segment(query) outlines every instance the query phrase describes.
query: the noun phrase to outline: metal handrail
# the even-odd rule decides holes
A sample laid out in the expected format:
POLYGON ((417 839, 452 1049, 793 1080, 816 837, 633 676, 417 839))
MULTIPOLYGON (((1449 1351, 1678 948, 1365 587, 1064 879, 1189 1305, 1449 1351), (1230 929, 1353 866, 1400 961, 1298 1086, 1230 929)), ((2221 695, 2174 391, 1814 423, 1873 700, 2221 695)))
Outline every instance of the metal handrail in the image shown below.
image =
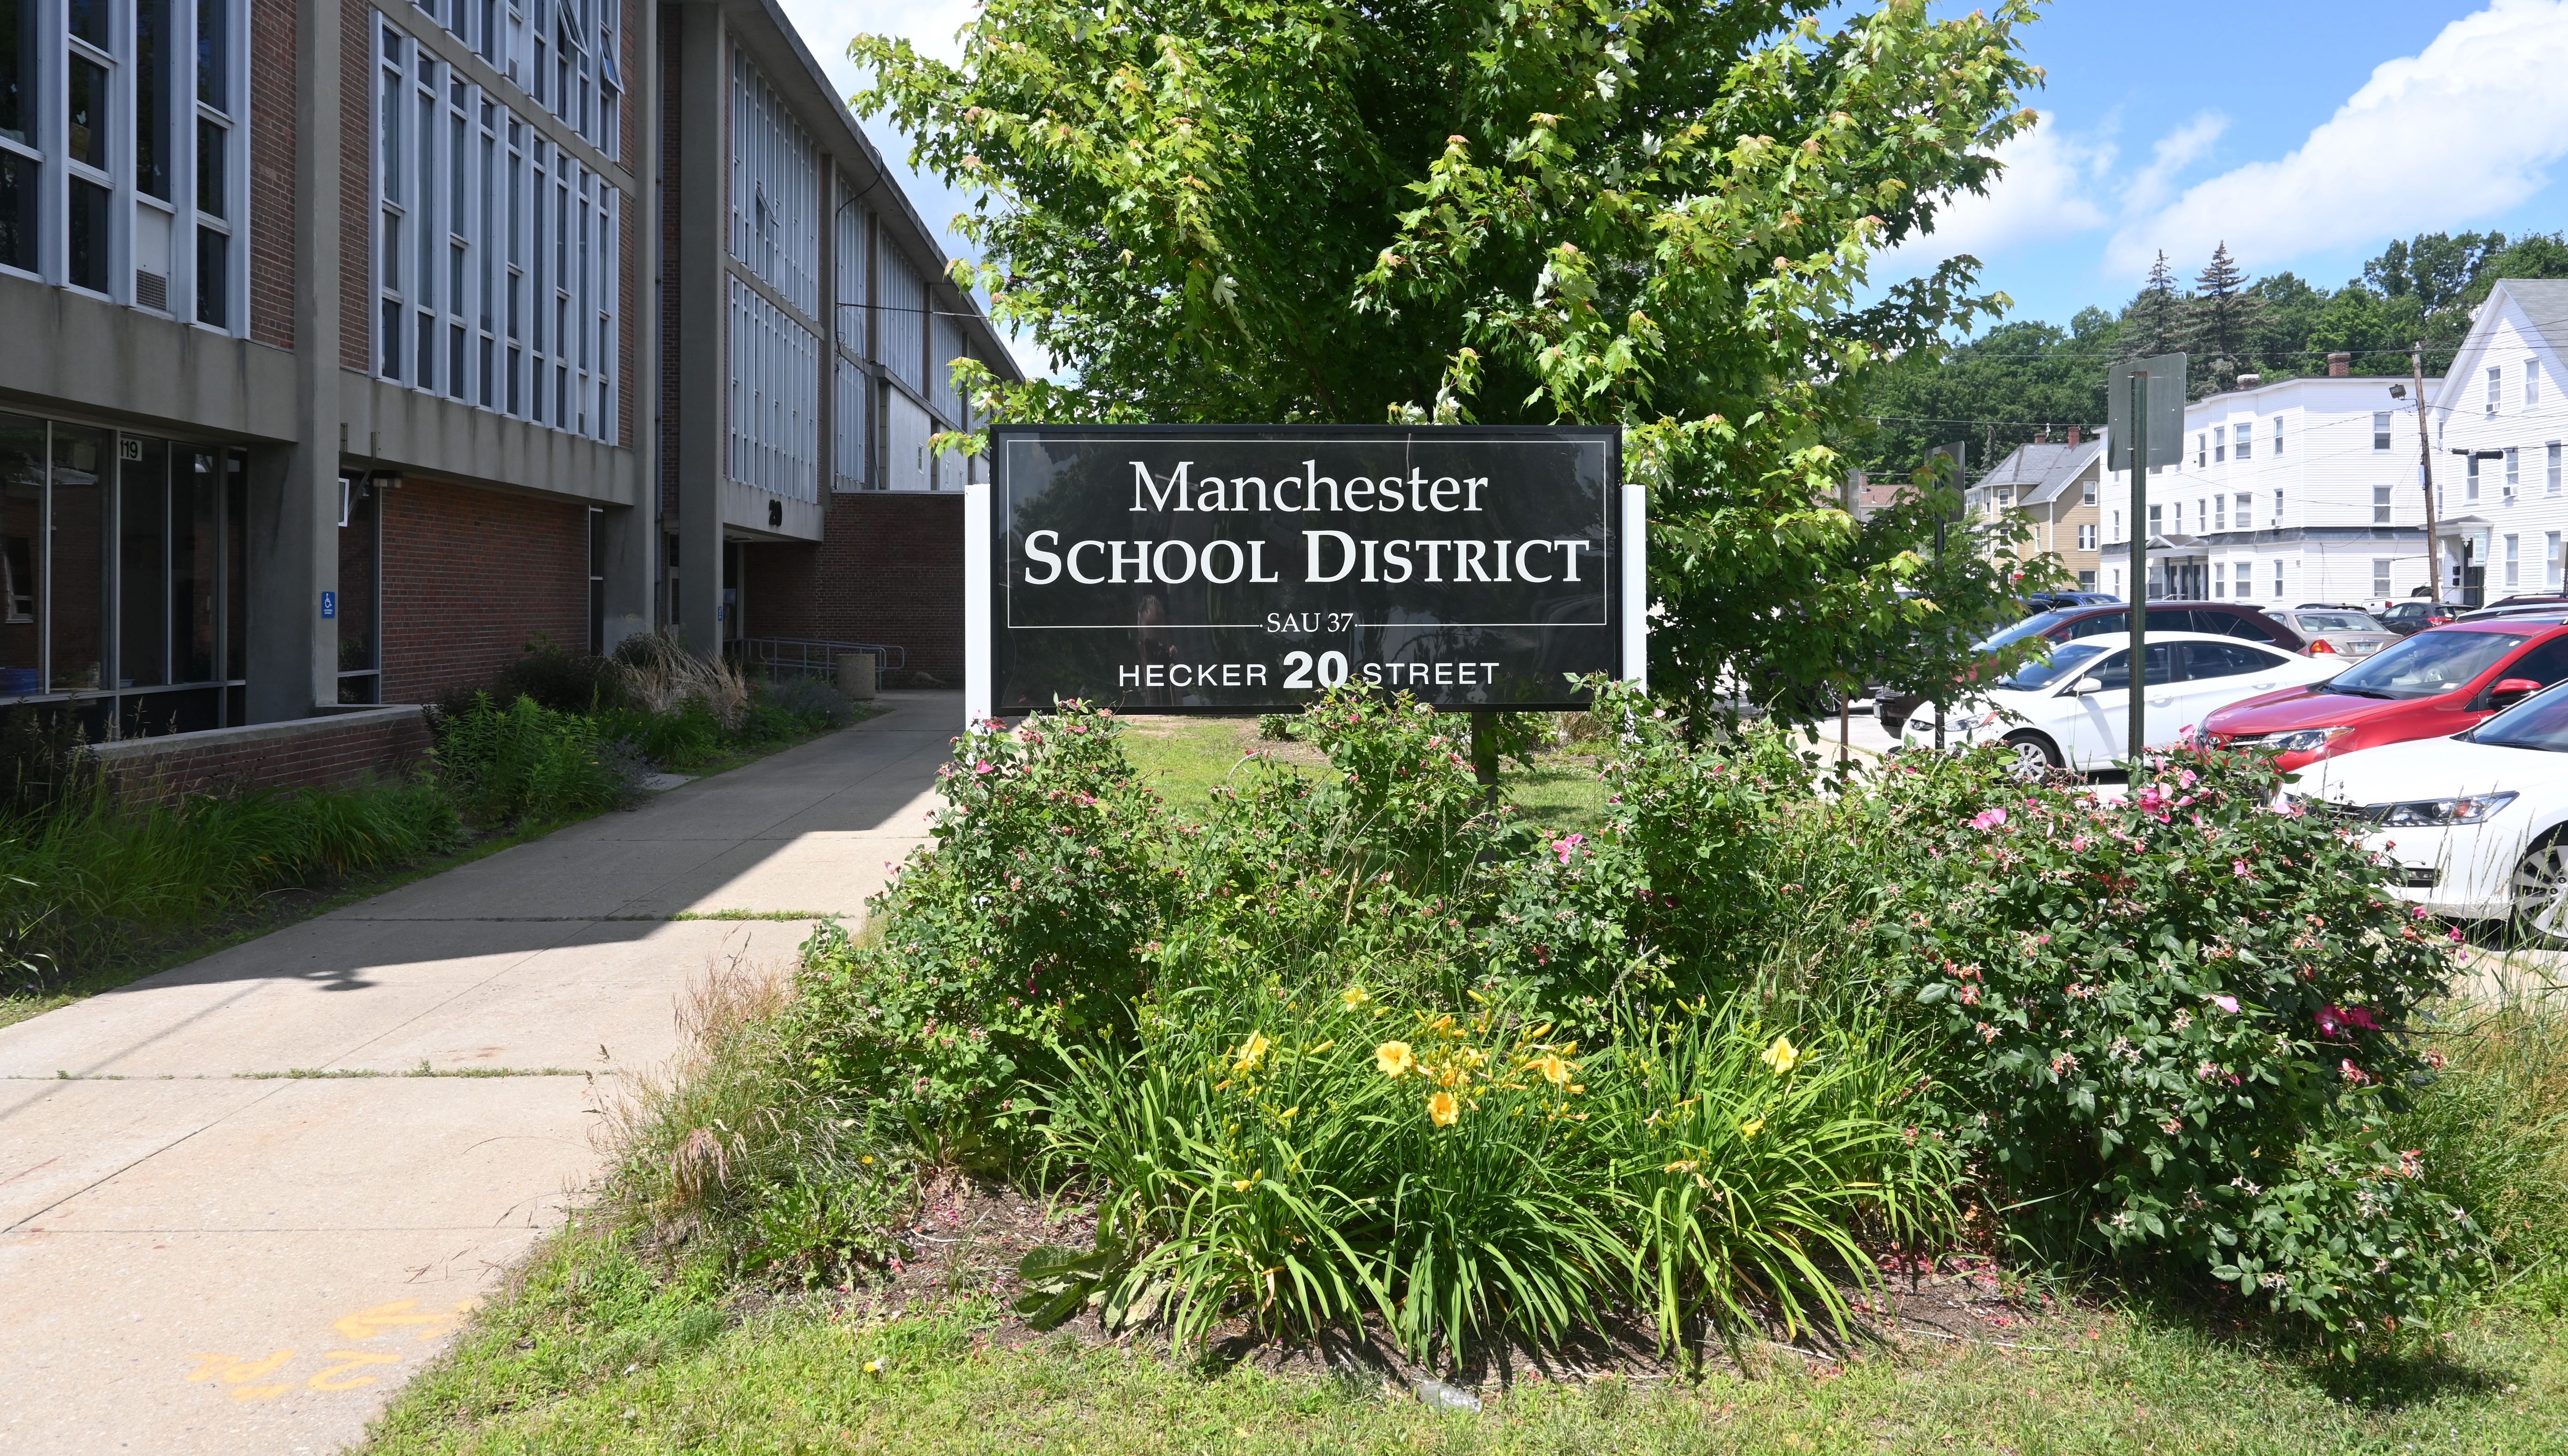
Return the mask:
POLYGON ((758 637, 737 639, 725 645, 725 654, 774 672, 815 673, 825 677, 834 675, 837 656, 844 653, 869 652, 877 655, 877 670, 885 673, 906 671, 905 648, 896 645, 824 640, 758 637))

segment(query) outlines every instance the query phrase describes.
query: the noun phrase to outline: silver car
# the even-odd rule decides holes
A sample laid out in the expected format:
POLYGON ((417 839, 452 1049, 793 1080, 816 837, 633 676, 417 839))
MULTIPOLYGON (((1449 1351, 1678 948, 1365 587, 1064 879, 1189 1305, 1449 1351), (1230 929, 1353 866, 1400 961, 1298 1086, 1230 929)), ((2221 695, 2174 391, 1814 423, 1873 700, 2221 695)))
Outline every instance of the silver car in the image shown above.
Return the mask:
POLYGON ((2351 658, 2365 658, 2402 639, 2365 611, 2349 608, 2300 607, 2291 609, 2269 608, 2265 614, 2283 623, 2309 642, 2310 655, 2336 654, 2351 658))

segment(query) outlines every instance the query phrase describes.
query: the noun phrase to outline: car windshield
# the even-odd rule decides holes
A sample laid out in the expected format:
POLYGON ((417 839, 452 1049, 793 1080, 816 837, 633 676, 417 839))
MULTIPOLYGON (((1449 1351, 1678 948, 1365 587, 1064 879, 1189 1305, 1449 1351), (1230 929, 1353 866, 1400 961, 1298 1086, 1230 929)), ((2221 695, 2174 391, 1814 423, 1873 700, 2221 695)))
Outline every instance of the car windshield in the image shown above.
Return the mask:
POLYGON ((2441 629, 2415 635, 2384 650, 2322 685, 2323 691, 2389 699, 2421 699, 2462 688, 2529 638, 2527 633, 2441 629))
POLYGON ((2353 612, 2313 612, 2305 611, 2292 614, 2292 624, 2303 631, 2367 632, 2380 630, 2379 625, 2367 615, 2353 612))
POLYGON ((2001 631, 1980 643, 1977 650, 1984 653, 1991 652, 2027 638, 2042 635, 2068 619, 2069 613, 2058 611, 2037 614, 2001 631))
POLYGON ((2550 751, 2568 751, 2568 693, 2546 692, 2531 697, 2482 724, 2465 736, 2476 743, 2550 751))
POLYGON ((2076 675, 2098 656, 2109 650, 2109 644, 2102 641, 2081 641, 2058 646, 2046 662, 2028 662, 1994 686, 2003 689, 2022 691, 2036 691, 2045 689, 2076 675))

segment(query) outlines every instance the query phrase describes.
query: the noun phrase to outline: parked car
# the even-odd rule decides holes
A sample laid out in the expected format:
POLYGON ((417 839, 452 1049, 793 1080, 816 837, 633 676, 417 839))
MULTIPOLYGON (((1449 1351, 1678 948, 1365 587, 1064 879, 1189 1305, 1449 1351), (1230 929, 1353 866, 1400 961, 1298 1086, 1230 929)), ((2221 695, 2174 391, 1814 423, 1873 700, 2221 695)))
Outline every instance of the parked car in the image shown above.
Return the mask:
MULTIPOLYGON (((2093 636, 2056 647, 2048 662, 2027 664, 1945 719, 1944 743, 1951 747, 1994 741, 2009 745, 2016 773, 2030 778, 2058 766, 2085 771, 2107 767, 2127 756, 2129 650, 2125 639, 2093 636)), ((2344 658, 2298 656, 2270 645, 2209 633, 2151 631, 2145 645, 2147 664, 2143 677, 2146 746, 2170 746, 2217 709, 2240 698, 2316 681, 2340 670, 2344 658)), ((1901 731, 1903 747, 1933 747, 1937 737, 1930 706, 1911 719, 1901 731)))
POLYGON ((2261 744, 2279 750, 2278 765, 2292 771, 2322 759, 2412 739, 2445 737, 2468 728, 2543 688, 2568 678, 2568 610, 2551 609, 2548 613, 2453 624, 2419 633, 2353 665, 2324 684, 2286 690, 2232 704, 2207 720, 2204 731, 2216 741, 2233 744, 2261 744))
POLYGON ((2367 657, 2401 639, 2359 608, 2321 608, 2305 606, 2291 609, 2268 609, 2267 614, 2292 629, 2309 643, 2308 651, 2314 655, 2334 653, 2356 658, 2367 657))
POLYGON ((2391 890, 2432 912, 2457 919, 2511 919, 2526 937, 2548 948, 2568 948, 2568 687, 2541 692, 2453 736, 2412 740, 2354 753, 2328 763, 2324 785, 2301 784, 2286 790, 2285 800, 2345 815, 2365 831, 2367 846, 2399 866, 2391 890))
POLYGON ((2374 616, 2387 629, 2402 636, 2410 635, 2430 627, 2444 626, 2457 618, 2457 609, 2447 605, 2438 606, 2423 599, 2408 599, 2395 604, 2374 616))
MULTIPOLYGON (((2306 653, 2307 644, 2298 633, 2253 606, 2222 602, 2155 602, 2146 607, 2145 623, 2147 631, 2196 631, 2263 642, 2289 652, 2306 653)), ((1978 645, 1989 653, 2036 635, 2058 644, 2095 636, 2128 636, 2127 607, 2119 603, 2042 613, 2008 627, 1978 645)), ((1926 699, 1913 693, 1884 693, 1875 697, 1877 718, 1886 731, 1897 734, 1926 699)))
POLYGON ((2106 593, 2087 591, 2060 591, 2033 594, 2021 599, 2027 615, 2100 605, 2120 605, 2120 599, 2106 593))

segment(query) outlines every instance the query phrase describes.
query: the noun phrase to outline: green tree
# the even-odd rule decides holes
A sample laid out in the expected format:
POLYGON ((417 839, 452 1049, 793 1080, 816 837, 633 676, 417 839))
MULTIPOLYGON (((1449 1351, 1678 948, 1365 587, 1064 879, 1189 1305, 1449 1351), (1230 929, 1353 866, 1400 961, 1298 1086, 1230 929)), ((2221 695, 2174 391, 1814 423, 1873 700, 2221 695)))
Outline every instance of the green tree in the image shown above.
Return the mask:
POLYGON ((1878 429, 1848 446, 1878 472, 1904 474, 1925 464, 1928 450, 1947 442, 1966 440, 1975 474, 2046 431, 2058 438, 2072 426, 2096 431, 2106 418, 2103 383, 2106 361, 2115 356, 2120 326, 2101 309, 2082 309, 2069 330, 2039 322, 2009 323, 1946 350, 1915 352, 1881 368, 1867 385, 1867 400, 1878 429))
POLYGON ((1918 0, 1843 17, 1801 0, 1699 6, 1652 0, 1352 6, 1321 0, 1203 0, 1144 11, 1114 0, 991 0, 965 30, 959 66, 920 58, 906 42, 860 36, 849 49, 874 77, 857 110, 890 113, 927 168, 981 195, 961 226, 985 258, 957 275, 987 290, 998 323, 1026 329, 1074 379, 978 389, 1001 419, 1580 422, 1624 425, 1630 473, 1652 492, 1653 683, 1710 704, 1740 685, 1776 702, 1847 677, 1848 622, 1921 619, 1932 611, 1898 589, 1928 565, 1913 541, 1882 551, 1834 504, 1866 378, 1886 356, 1926 348, 2002 302, 1973 292, 1977 263, 1960 257, 1857 307, 1872 252, 1930 228, 1944 199, 1988 184, 1998 146, 2031 124, 2018 93, 2038 78, 2017 46, 2032 0, 1940 21, 1918 0))
POLYGON ((2178 292, 2164 252, 2160 249, 2137 296, 2123 310, 2121 336, 2128 358, 2149 358, 2181 350, 2187 327, 2186 297, 2178 292))
POLYGON ((2245 276, 2222 242, 2196 278, 2185 338, 2190 359, 2188 370, 2191 392, 2196 398, 2234 388, 2236 379, 2246 361, 2249 338, 2262 316, 2262 301, 2247 290, 2245 276))

